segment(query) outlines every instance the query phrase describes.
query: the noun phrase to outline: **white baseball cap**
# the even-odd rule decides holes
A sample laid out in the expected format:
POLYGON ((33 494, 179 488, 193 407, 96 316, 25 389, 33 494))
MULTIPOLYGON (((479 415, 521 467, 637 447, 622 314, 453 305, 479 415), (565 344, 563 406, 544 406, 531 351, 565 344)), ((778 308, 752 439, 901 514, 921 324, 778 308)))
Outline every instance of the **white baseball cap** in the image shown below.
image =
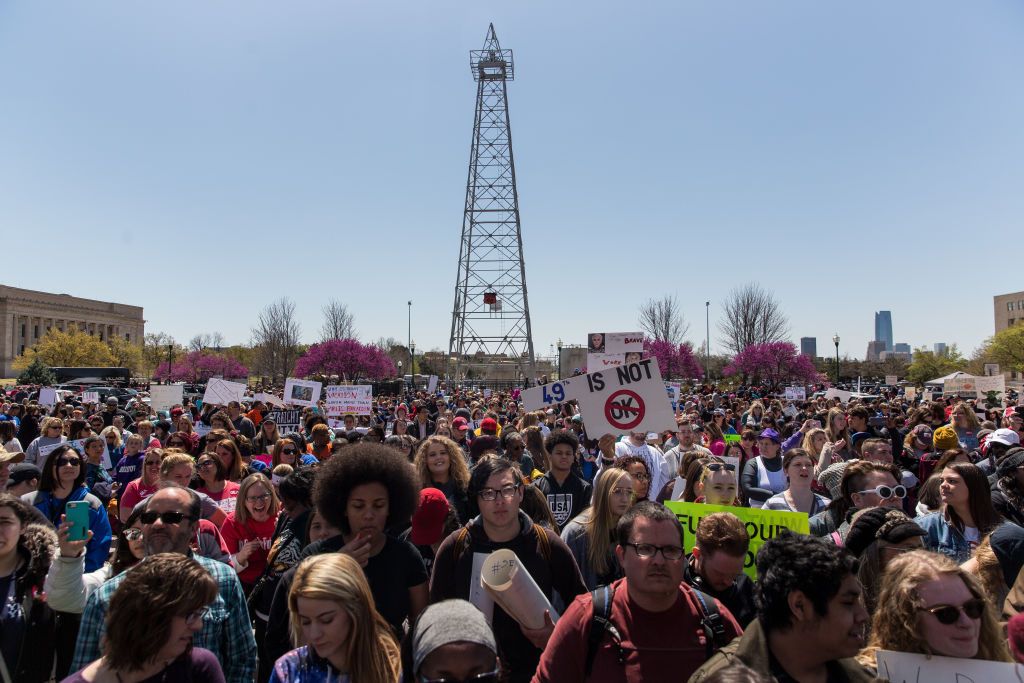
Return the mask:
POLYGON ((999 443, 1008 446, 1015 446, 1019 445, 1020 441, 1019 435, 1013 430, 1006 428, 1000 428, 991 433, 986 441, 989 443, 999 443))

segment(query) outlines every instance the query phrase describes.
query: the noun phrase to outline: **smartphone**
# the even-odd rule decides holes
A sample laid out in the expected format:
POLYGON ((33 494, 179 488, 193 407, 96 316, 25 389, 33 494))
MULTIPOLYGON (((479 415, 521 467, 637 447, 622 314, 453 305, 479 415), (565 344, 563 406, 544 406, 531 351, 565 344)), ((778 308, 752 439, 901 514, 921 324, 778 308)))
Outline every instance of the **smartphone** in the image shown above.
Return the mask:
POLYGON ((68 540, 75 541, 81 541, 86 540, 89 527, 89 520, 90 504, 86 501, 73 501, 66 504, 65 512, 66 520, 74 525, 69 530, 68 540))

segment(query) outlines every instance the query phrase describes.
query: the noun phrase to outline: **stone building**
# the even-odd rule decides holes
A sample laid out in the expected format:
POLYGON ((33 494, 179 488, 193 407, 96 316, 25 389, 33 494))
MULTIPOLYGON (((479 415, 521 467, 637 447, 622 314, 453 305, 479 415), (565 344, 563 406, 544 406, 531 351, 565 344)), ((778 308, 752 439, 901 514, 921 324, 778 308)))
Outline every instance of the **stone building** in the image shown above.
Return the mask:
POLYGON ((137 344, 143 344, 145 323, 142 307, 73 297, 67 294, 53 294, 0 285, 0 377, 15 377, 12 365, 15 358, 37 343, 53 326, 65 332, 75 326, 103 341, 118 338, 137 344))

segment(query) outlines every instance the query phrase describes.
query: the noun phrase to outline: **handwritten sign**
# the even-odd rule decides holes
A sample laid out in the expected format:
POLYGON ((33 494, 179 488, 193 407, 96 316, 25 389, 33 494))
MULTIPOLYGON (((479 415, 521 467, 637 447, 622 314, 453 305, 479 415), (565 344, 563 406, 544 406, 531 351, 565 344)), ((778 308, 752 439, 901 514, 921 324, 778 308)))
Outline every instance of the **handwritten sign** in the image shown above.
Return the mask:
POLYGON ((668 500, 664 505, 676 515, 683 527, 684 533, 684 546, 687 552, 691 552, 696 542, 696 531, 701 518, 716 512, 727 512, 737 517, 743 522, 750 537, 749 549, 744 562, 744 572, 753 579, 756 579, 755 557, 760 547, 786 529, 798 533, 809 534, 809 520, 807 514, 784 511, 765 510, 756 508, 711 505, 668 500))
POLYGON ((834 388, 829 388, 825 394, 825 399, 836 398, 841 401, 839 402, 845 403, 849 402, 853 392, 841 390, 834 388))
POLYGON ((208 380, 202 401, 206 404, 225 406, 232 401, 236 401, 240 402, 245 395, 246 384, 216 378, 212 378, 208 380))
POLYGON ((802 386, 793 386, 791 387, 786 387, 784 395, 785 399, 791 401, 806 401, 806 389, 802 386))
POLYGON ((45 387, 40 389, 38 403, 45 406, 54 406, 57 401, 57 397, 56 390, 53 388, 45 387))
POLYGON ((891 683, 974 683, 1002 681, 1017 681, 1024 680, 1024 665, 975 659, 963 659, 938 656, 929 657, 921 654, 878 650, 876 654, 878 677, 891 683))
POLYGON ((81 399, 82 403, 86 404, 95 403, 99 403, 100 399, 99 396, 99 392, 95 391, 86 391, 81 394, 81 399))
POLYGON ((625 363, 625 354, 587 353, 587 368, 588 372, 620 366, 625 363))
POLYGON ((284 401, 288 404, 315 407, 320 398, 322 384, 318 382, 293 378, 287 378, 284 391, 284 401))
POLYGON ((299 431, 302 412, 298 410, 281 410, 279 411, 270 411, 266 414, 265 419, 272 419, 278 424, 278 433, 281 435, 291 432, 299 431))
POLYGON ((150 388, 150 404, 153 409, 158 411, 165 410, 169 410, 175 405, 181 405, 183 398, 184 385, 152 385, 150 388))
POLYGON ((372 411, 372 385, 331 385, 326 388, 326 414, 330 417, 339 417, 347 414, 358 415, 370 415, 372 411))
POLYGON ((286 408, 285 402, 275 395, 270 393, 261 392, 255 394, 253 398, 257 401, 260 401, 268 405, 281 408, 286 408))
POLYGON ((430 375, 428 379, 428 385, 427 389, 428 393, 432 394, 436 392, 438 384, 439 379, 437 375, 430 375))
POLYGON ((898 375, 885 375, 885 384, 889 386, 896 386, 898 382, 898 375))
POLYGON ((520 398, 523 409, 528 412, 545 409, 554 404, 566 402, 574 399, 573 389, 575 377, 566 379, 527 389, 521 392, 520 398))
POLYGON ((592 434, 621 434, 633 432, 652 432, 675 431, 676 425, 672 409, 657 362, 653 358, 640 361, 609 370, 590 372, 574 379, 575 392, 583 420, 592 434))

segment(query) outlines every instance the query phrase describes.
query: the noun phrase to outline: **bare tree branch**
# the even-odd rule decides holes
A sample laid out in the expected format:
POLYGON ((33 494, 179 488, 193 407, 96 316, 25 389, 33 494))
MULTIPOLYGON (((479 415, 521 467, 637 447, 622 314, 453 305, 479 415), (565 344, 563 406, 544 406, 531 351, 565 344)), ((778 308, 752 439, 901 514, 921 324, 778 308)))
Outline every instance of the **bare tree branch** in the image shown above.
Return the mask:
POLYGON ((681 344, 684 340, 690 326, 685 321, 677 300, 674 295, 667 295, 658 300, 650 299, 640 307, 638 323, 647 336, 654 340, 661 341, 667 341, 675 345, 681 344))
POLYGON ((321 309, 325 319, 320 333, 321 341, 327 341, 333 339, 344 339, 355 338, 354 319, 345 304, 333 299, 321 309))
POLYGON ((753 344, 785 341, 789 330, 789 322, 772 294, 756 283, 748 283, 732 291, 722 306, 723 319, 719 321, 718 327, 721 334, 720 343, 734 354, 753 344))
POLYGON ((260 314, 256 326, 252 331, 253 346, 257 349, 257 366, 262 374, 274 380, 284 380, 291 370, 297 355, 297 349, 300 339, 300 326, 295 316, 295 303, 287 298, 282 298, 266 306, 260 314))

